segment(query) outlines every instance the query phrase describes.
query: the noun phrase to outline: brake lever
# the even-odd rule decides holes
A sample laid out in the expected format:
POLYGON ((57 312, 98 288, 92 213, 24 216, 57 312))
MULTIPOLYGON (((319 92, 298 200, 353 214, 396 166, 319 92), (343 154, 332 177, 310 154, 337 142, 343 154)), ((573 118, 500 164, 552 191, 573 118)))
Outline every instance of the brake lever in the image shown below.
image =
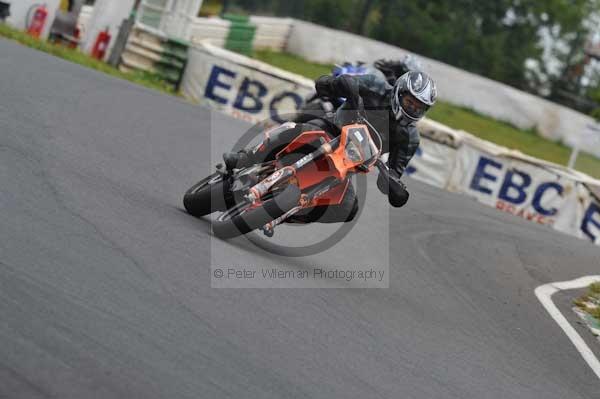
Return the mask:
POLYGON ((389 173, 389 168, 386 163, 384 163, 379 157, 376 162, 375 164, 378 169, 380 173, 384 174, 384 176, 387 176, 389 173))

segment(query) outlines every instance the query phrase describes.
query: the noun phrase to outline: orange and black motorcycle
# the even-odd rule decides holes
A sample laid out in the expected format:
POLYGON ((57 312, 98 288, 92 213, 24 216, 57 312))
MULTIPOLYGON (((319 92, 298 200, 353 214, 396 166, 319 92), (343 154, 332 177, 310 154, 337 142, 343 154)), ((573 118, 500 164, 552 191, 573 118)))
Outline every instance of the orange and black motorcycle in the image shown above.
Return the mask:
POLYGON ((379 169, 388 167, 380 160, 383 145, 380 133, 364 118, 360 117, 352 123, 342 127, 340 135, 332 139, 324 130, 307 131, 302 133, 276 154, 274 160, 232 171, 224 171, 222 165, 217 165, 217 172, 196 184, 186 192, 183 202, 188 213, 198 217, 218 211, 222 212, 213 222, 213 233, 220 238, 231 238, 259 229, 271 237, 276 226, 293 218, 298 212, 319 206, 340 204, 350 183, 350 176, 355 173, 369 173, 376 165, 379 169))

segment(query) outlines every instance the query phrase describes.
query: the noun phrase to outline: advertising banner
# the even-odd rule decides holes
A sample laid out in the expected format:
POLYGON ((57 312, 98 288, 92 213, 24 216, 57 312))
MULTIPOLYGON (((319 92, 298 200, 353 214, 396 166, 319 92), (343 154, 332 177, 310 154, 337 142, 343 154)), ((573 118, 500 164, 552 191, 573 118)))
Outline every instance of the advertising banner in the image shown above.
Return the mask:
POLYGON ((578 237, 600 242, 600 215, 598 203, 584 184, 565 174, 517 159, 509 157, 496 156, 470 145, 464 144, 458 149, 455 167, 447 188, 451 191, 462 193, 474 198, 478 201, 499 210, 536 223, 549 226, 555 229, 578 237))
POLYGON ((442 189, 446 189, 455 166, 457 150, 447 145, 439 143, 430 139, 422 137, 420 146, 405 172, 408 175, 415 179, 442 189))
POLYGON ((584 189, 584 195, 581 196, 581 202, 579 206, 582 210, 583 215, 579 220, 582 222, 579 224, 578 237, 590 240, 600 246, 600 199, 585 188, 584 189))
POLYGON ((469 145, 463 145, 459 150, 455 169, 450 180, 449 189, 456 192, 460 192, 476 199, 480 202, 516 216, 541 224, 561 226, 567 228, 572 234, 575 228, 573 223, 568 223, 568 219, 575 216, 571 211, 577 201, 577 191, 576 182, 558 174, 549 172, 539 167, 507 158, 496 157, 469 145))
POLYGON ((182 88, 185 96, 197 102, 220 110, 232 116, 254 124, 269 120, 274 123, 284 123, 287 114, 293 113, 301 107, 306 96, 314 91, 314 82, 310 80, 269 66, 265 64, 206 43, 202 43, 190 49, 188 63, 182 84, 182 88))

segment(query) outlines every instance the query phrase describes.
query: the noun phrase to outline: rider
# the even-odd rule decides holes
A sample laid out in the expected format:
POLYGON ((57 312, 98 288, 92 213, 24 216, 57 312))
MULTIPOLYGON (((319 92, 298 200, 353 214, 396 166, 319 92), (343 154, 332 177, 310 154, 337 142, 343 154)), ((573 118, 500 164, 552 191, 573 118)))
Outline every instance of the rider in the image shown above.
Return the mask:
MULTIPOLYGON (((342 97, 347 100, 331 117, 315 119, 307 123, 300 124, 288 122, 271 131, 267 140, 252 150, 243 150, 237 153, 225 153, 224 158, 227 169, 245 167, 271 159, 279 150, 304 131, 323 129, 332 135, 339 135, 340 127, 351 122, 350 118, 355 117, 359 101, 363 102, 367 120, 383 135, 384 152, 389 152, 386 171, 380 172, 377 183, 379 189, 388 196, 390 204, 395 207, 402 207, 408 200, 409 194, 404 185, 400 180, 410 160, 418 148, 420 137, 415 124, 436 101, 437 93, 435 82, 425 72, 411 71, 398 78, 393 87, 380 77, 375 75, 362 75, 358 76, 342 75, 337 77, 323 76, 317 80, 315 86, 319 96, 332 98, 342 97)), ((358 202, 351 186, 340 205, 330 206, 326 213, 320 219, 306 221, 333 222, 343 222, 352 220, 358 209, 358 202)))

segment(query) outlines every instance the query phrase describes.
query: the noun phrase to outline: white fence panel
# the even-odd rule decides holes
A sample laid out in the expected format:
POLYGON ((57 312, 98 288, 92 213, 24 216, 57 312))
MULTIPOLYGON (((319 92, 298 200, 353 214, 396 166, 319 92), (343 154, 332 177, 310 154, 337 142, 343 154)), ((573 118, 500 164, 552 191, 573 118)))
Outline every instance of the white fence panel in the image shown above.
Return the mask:
POLYGON ((287 18, 275 18, 271 17, 251 16, 250 21, 257 26, 256 35, 254 41, 254 49, 269 49, 277 51, 281 51, 285 49, 287 45, 287 41, 292 29, 293 19, 287 18))
POLYGON ((223 20, 219 18, 192 18, 188 28, 188 35, 185 39, 193 43, 198 43, 202 41, 209 40, 212 45, 222 47, 224 46, 229 33, 229 29, 231 24, 230 21, 223 20))

